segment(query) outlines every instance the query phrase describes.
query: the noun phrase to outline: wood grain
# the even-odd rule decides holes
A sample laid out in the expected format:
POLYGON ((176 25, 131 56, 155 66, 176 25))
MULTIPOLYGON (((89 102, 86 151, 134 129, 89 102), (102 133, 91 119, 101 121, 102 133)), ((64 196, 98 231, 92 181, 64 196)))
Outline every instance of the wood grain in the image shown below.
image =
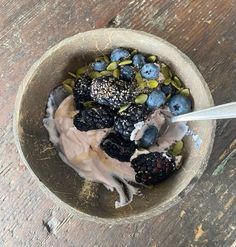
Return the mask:
POLYGON ((141 30, 155 34, 171 42, 188 55, 197 65, 208 83, 216 104, 232 101, 236 99, 236 88, 235 84, 236 72, 236 0, 217 1, 211 0, 154 1, 100 0, 87 1, 65 0, 46 1, 26 0, 19 1, 7 0, 2 0, 0 10, 0 66, 1 70, 0 97, 0 212, 0 246, 108 246, 135 246, 139 247, 170 246, 220 246, 224 247, 235 246, 236 228, 236 183, 235 178, 236 120, 219 121, 217 125, 217 133, 211 158, 207 169, 197 185, 178 205, 159 216, 148 221, 135 224, 112 226, 97 224, 80 220, 56 205, 40 191, 20 160, 14 144, 12 130, 12 115, 17 88, 31 65, 48 49, 63 39, 78 32, 103 27, 123 27, 141 30), (52 229, 44 226, 52 222, 52 229))

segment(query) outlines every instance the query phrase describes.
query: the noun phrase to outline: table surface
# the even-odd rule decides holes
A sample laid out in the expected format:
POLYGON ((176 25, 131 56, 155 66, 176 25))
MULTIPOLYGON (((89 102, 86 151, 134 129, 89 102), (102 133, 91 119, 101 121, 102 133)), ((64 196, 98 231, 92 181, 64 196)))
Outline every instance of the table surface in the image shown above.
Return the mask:
POLYGON ((198 67, 208 84, 216 104, 226 103, 236 99, 236 0, 181 0, 177 1, 145 0, 140 1, 114 0, 95 0, 91 1, 79 0, 57 0, 53 1, 39 0, 24 0, 20 1, 2 0, 0 8, 0 66, 1 70, 0 97, 0 218, 0 246, 103 246, 169 247, 174 246, 218 246, 223 247, 236 246, 236 171, 235 167, 236 159, 236 120, 223 120, 217 122, 216 137, 212 154, 207 169, 193 190, 177 205, 159 216, 144 222, 133 224, 111 226, 93 223, 79 219, 58 206, 41 191, 20 159, 14 144, 12 129, 12 116, 17 89, 24 76, 34 62, 48 49, 63 39, 79 32, 104 27, 122 27, 146 31, 166 39, 188 55, 198 67))

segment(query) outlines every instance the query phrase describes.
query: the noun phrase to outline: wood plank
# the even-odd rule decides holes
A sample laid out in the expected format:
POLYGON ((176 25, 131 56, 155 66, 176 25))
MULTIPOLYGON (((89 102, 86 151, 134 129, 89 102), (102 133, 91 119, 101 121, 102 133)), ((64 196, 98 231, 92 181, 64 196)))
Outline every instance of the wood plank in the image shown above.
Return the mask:
POLYGON ((152 33, 166 39, 175 45, 188 55, 197 65, 208 83, 216 104, 232 101, 236 99, 235 81, 236 75, 236 32, 235 17, 236 13, 235 0, 216 1, 212 0, 205 1, 201 0, 165 1, 154 0, 112 1, 108 0, 82 1, 69 0, 44 1, 28 0, 16 1, 2 0, 0 10, 0 65, 1 71, 0 96, 0 174, 1 178, 0 187, 0 246, 141 246, 230 246, 234 242, 236 234, 236 224, 234 219, 236 213, 235 194, 235 167, 236 157, 234 151, 236 147, 236 141, 235 120, 218 121, 217 133, 212 156, 206 171, 197 185, 181 203, 159 216, 145 222, 116 226, 110 226, 83 221, 71 215, 62 208, 60 208, 40 191, 35 182, 19 159, 13 140, 12 127, 12 115, 16 92, 20 82, 30 67, 45 51, 64 38, 79 32, 91 29, 105 27, 121 27, 137 29, 152 33), (55 226, 54 233, 49 233, 44 225, 51 219, 55 226))

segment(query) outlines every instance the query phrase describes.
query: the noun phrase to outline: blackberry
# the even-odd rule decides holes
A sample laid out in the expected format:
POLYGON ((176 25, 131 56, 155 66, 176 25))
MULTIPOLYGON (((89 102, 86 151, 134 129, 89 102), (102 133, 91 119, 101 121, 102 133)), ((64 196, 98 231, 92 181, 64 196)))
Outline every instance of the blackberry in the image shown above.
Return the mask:
POLYGON ((113 108, 120 108, 121 106, 134 100, 135 94, 135 85, 131 82, 123 81, 123 80, 112 77, 101 77, 99 78, 93 79, 91 86, 91 94, 90 94, 92 99, 100 104, 105 105, 107 105, 113 108))
POLYGON ((74 116, 74 124, 77 129, 81 131, 86 131, 98 129, 109 128, 113 126, 114 122, 114 112, 110 108, 102 106, 93 106, 95 107, 82 109, 81 111, 74 116))
POLYGON ((129 140, 124 140, 121 135, 120 135, 116 133, 111 133, 107 136, 105 137, 101 143, 101 147, 109 156, 118 160, 122 162, 129 162, 131 157, 135 151, 136 146, 134 142, 129 140))
POLYGON ((135 129, 134 124, 145 120, 148 116, 150 112, 145 106, 139 105, 131 105, 131 106, 127 108, 127 110, 117 114, 115 118, 114 127, 115 131, 122 135, 124 139, 129 139, 132 132, 135 129))
POLYGON ((83 102, 85 102, 91 100, 90 93, 91 83, 91 79, 88 77, 84 77, 76 79, 75 84, 73 91, 74 98, 76 106, 77 109, 79 110, 83 108, 83 102))
POLYGON ((163 155, 163 153, 156 152, 152 152, 154 153, 142 154, 140 155, 136 158, 131 161, 131 165, 135 171, 136 173, 135 180, 139 183, 141 183, 145 185, 154 185, 165 179, 171 175, 176 169, 176 165, 174 160, 170 157, 163 155))

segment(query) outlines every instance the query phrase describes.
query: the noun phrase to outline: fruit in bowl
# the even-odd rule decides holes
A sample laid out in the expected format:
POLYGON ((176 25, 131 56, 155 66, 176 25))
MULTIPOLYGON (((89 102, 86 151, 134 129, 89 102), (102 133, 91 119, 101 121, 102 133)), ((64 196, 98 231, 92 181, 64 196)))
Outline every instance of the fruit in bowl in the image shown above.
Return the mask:
POLYGON ((119 200, 115 202, 115 207, 122 207, 132 202, 134 194, 143 190, 138 185, 146 186, 157 185, 179 169, 182 162, 183 138, 188 132, 188 126, 184 123, 171 124, 166 130, 162 130, 170 115, 178 115, 190 112, 193 105, 189 91, 171 69, 156 56, 143 54, 134 49, 118 47, 109 54, 98 57, 93 61, 77 69, 75 73, 69 73, 72 77, 65 80, 62 85, 53 90, 48 99, 46 114, 43 123, 49 133, 49 138, 54 145, 63 161, 75 170, 82 177, 87 180, 100 183, 110 190, 115 189, 119 195, 119 200))
MULTIPOLYGON (((31 68, 24 79, 17 94, 14 118, 14 131, 17 146, 22 159, 34 176, 40 186, 57 204, 61 205, 80 218, 111 223, 129 222, 146 219, 160 214, 181 200, 194 185, 205 169, 211 150, 214 137, 215 121, 189 122, 189 127, 204 141, 199 149, 195 149, 193 141, 188 137, 184 137, 183 142, 177 142, 177 146, 170 151, 171 155, 184 144, 183 154, 184 162, 178 171, 174 172, 166 179, 153 186, 139 185, 143 182, 128 182, 128 186, 134 183, 140 187, 141 196, 136 194, 128 206, 115 208, 114 201, 120 202, 117 192, 110 192, 103 184, 96 182, 90 182, 82 178, 81 169, 75 167, 71 168, 71 163, 66 164, 67 160, 62 161, 57 150, 48 139, 48 132, 42 124, 49 95, 57 87, 65 80, 69 79, 64 86, 70 93, 65 94, 71 98, 64 102, 64 107, 58 107, 62 102, 53 101, 58 113, 68 106, 67 110, 59 113, 69 118, 68 124, 74 126, 73 117, 81 111, 74 108, 81 107, 90 111, 91 102, 89 90, 85 98, 86 103, 79 101, 75 103, 72 93, 78 86, 78 96, 81 87, 86 87, 92 79, 84 80, 82 84, 73 85, 74 78, 68 78, 68 71, 76 72, 79 66, 79 73, 84 73, 85 66, 96 62, 100 56, 109 55, 114 50, 119 47, 126 49, 136 48, 141 55, 152 55, 146 63, 156 63, 151 60, 158 55, 158 60, 167 65, 173 73, 171 81, 179 82, 173 75, 177 75, 185 89, 180 93, 185 96, 190 90, 194 105, 194 111, 211 106, 213 102, 207 85, 194 64, 180 51, 176 47, 161 39, 147 33, 123 29, 101 29, 81 33, 64 40, 44 54, 31 68)), ((88 141, 95 140, 95 136, 102 156, 106 155, 116 162, 120 162, 124 175, 135 180, 135 170, 131 167, 131 163, 124 165, 125 161, 120 161, 112 157, 113 152, 109 145, 115 145, 114 150, 124 150, 124 147, 129 147, 133 150, 147 149, 148 144, 151 153, 160 152, 154 149, 153 139, 148 136, 157 135, 158 142, 162 141, 162 129, 154 129, 151 119, 144 118, 144 122, 149 121, 150 130, 137 131, 143 126, 139 123, 135 125, 135 130, 132 134, 133 141, 123 138, 121 144, 113 125, 111 133, 110 128, 81 131, 88 141), (137 139, 145 134, 142 141, 137 139), (134 146, 129 143, 138 142, 134 146), (133 176, 129 177, 131 171, 133 176)), ((96 76, 97 72, 109 77, 110 76, 128 83, 127 78, 121 78, 121 66, 131 66, 136 71, 140 71, 144 64, 143 56, 133 57, 132 64, 126 62, 119 66, 117 61, 109 61, 104 70, 104 63, 100 62, 99 67, 92 65, 90 75, 96 76)), ((132 105, 128 103, 112 109, 121 120, 132 107, 146 107, 151 91, 143 91, 132 97, 132 105)), ((140 78, 148 81, 148 87, 140 82, 140 89, 154 91, 156 84, 155 79, 146 79, 139 73, 129 74, 130 69, 125 69, 126 74, 131 75, 132 80, 142 82, 140 78)), ((165 106, 170 99, 168 94, 175 95, 177 90, 169 81, 163 83, 164 77, 158 85, 157 91, 162 91, 166 96, 165 106)), ((73 155, 73 150, 78 153, 78 147, 73 146, 67 150, 68 154, 73 155)), ((129 150, 124 154, 124 159, 135 158, 129 150)), ((88 166, 84 166, 84 171, 87 175, 89 171, 88 166)), ((78 158, 83 160, 87 155, 83 154, 78 158)), ((110 111, 109 105, 102 105, 102 109, 106 107, 110 111)), ((160 72, 166 75, 166 68, 162 72, 160 66, 160 72)), ((77 134, 72 133, 70 138, 74 138, 77 134)), ((86 147, 79 145, 81 150, 86 147)), ((96 77, 97 82, 102 77, 96 77)), ((114 104, 120 104, 117 99, 114 104)), ((75 133, 79 133, 75 126, 75 133)), ((158 148, 165 148, 163 144, 158 148)), ((119 182, 111 180, 116 184, 119 182)), ((59 116, 55 111, 55 115, 59 116)))

